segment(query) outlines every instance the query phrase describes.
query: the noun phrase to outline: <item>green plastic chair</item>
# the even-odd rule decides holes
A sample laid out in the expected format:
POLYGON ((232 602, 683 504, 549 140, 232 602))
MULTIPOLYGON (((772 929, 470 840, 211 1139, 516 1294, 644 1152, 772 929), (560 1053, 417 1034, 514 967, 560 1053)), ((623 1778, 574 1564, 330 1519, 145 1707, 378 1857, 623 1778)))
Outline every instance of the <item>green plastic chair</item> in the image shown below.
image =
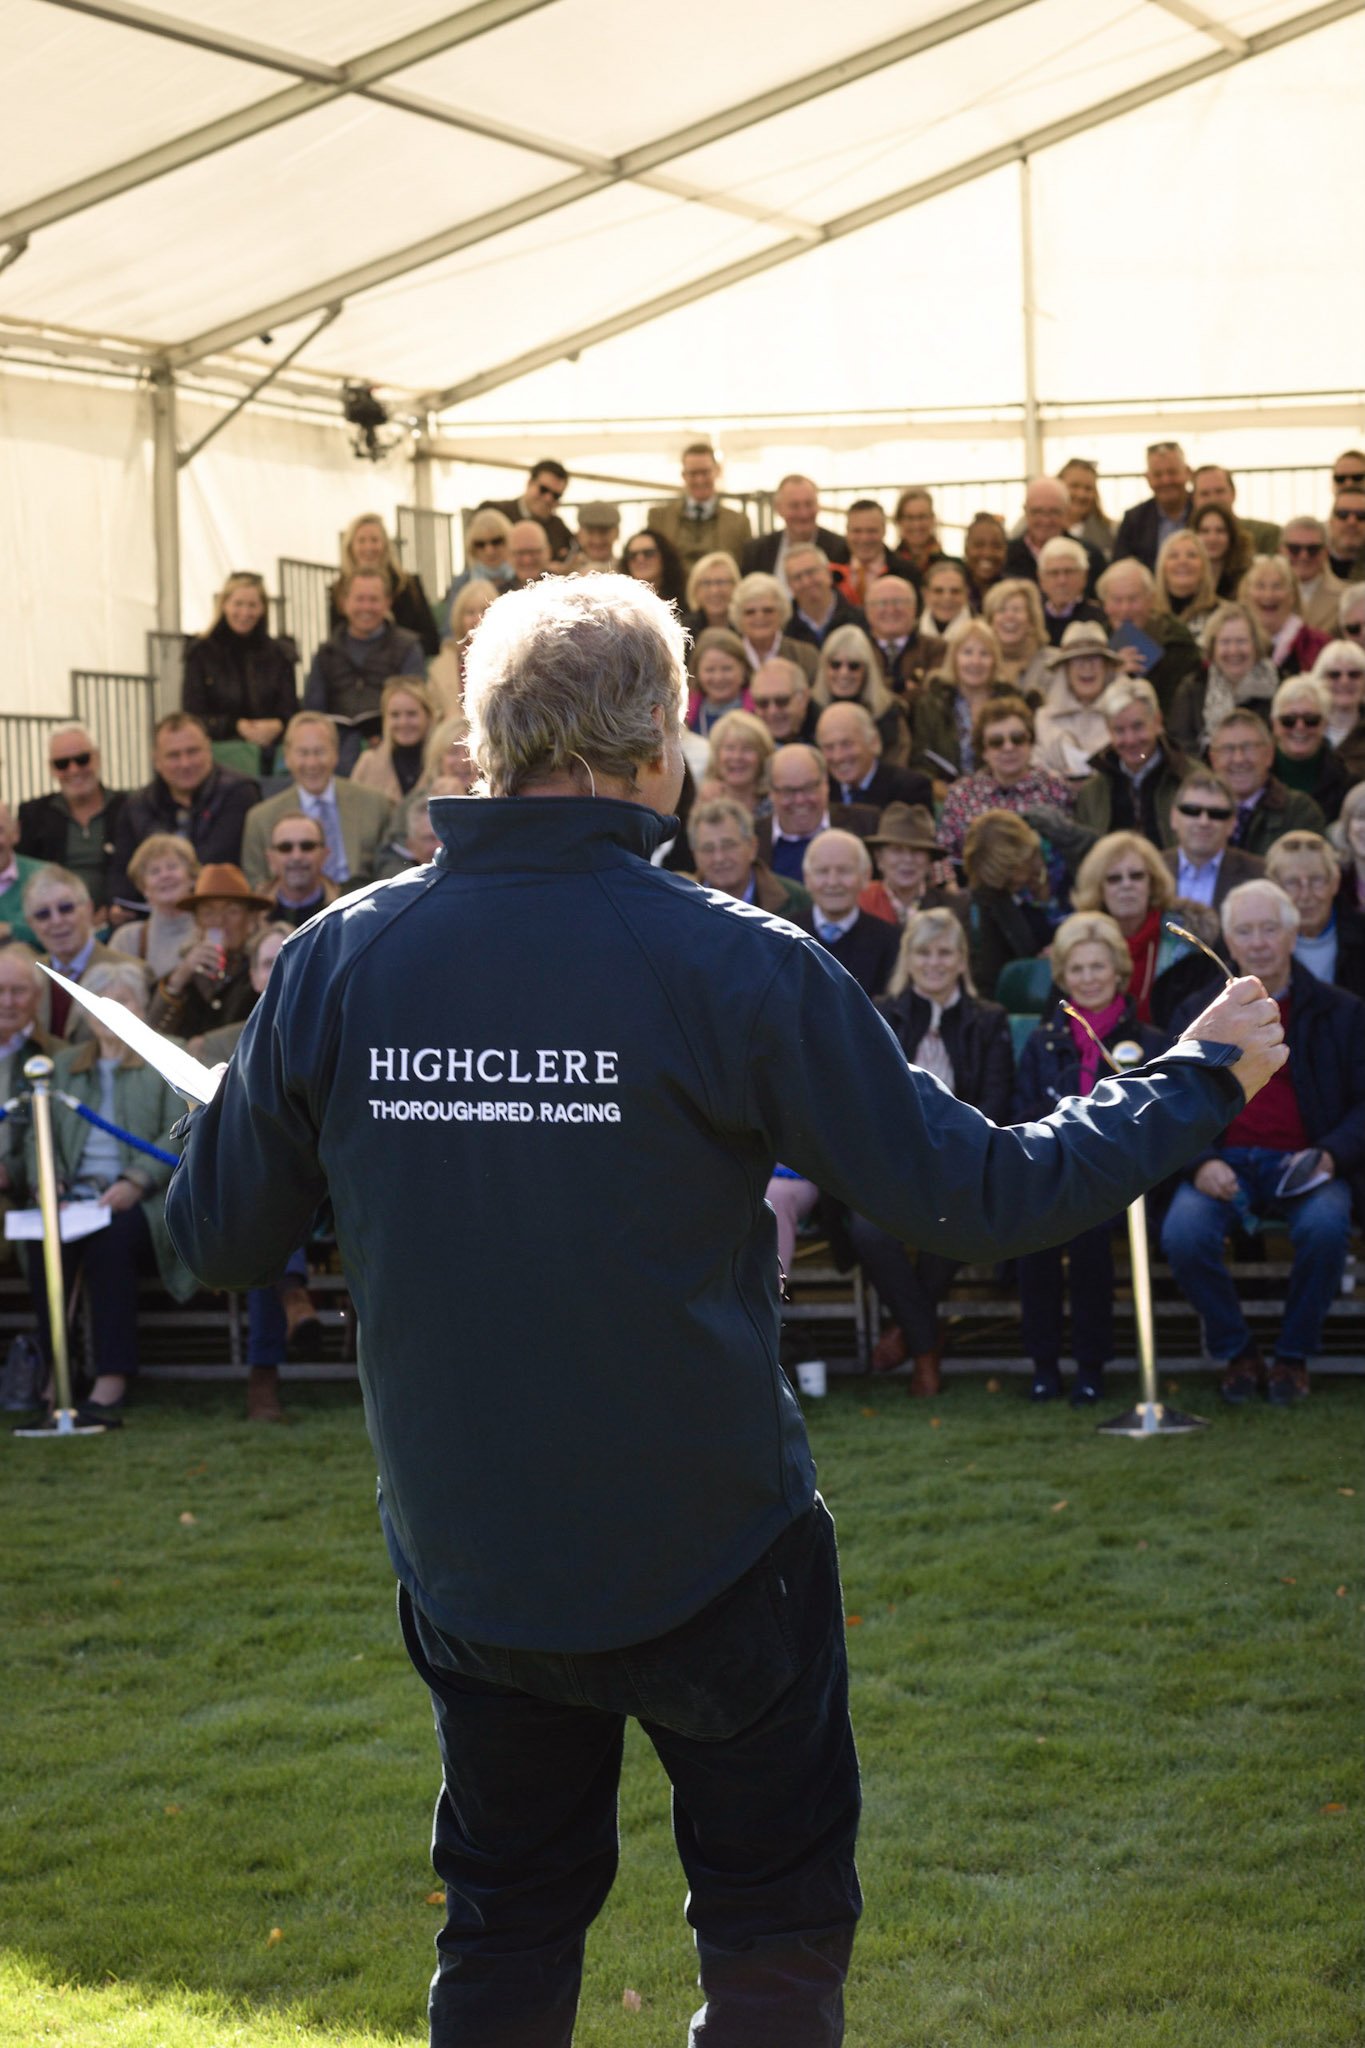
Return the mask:
POLYGON ((999 973, 994 999, 1013 1015, 1027 1015, 1036 1018, 1044 1012, 1052 985, 1052 968, 1050 960, 1038 958, 1022 958, 1009 961, 999 973))
POLYGON ((1009 1018, 1009 1023, 1014 1054, 1017 1062, 1022 1053, 1025 1043, 1037 1027, 1039 1020, 1035 1015, 1012 1014, 1009 1018))

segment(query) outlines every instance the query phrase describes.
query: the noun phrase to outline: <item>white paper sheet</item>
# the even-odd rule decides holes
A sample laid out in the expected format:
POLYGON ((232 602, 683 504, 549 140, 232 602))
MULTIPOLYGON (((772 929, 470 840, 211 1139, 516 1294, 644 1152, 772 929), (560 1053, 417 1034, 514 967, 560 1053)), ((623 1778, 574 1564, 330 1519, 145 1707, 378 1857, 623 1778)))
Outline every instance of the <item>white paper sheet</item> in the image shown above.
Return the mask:
MULTIPOLYGON (((109 1208, 92 1201, 63 1203, 59 1209, 61 1242, 68 1243, 85 1237, 109 1225, 112 1213, 109 1208)), ((13 1241, 41 1241, 44 1233, 41 1209, 14 1209, 5 1216, 5 1237, 13 1241)))
POLYGON ((160 1034, 122 1004, 109 998, 93 994, 40 961, 39 968, 148 1063, 192 1106, 210 1103, 226 1068, 225 1064, 212 1069, 195 1059, 182 1045, 160 1034))

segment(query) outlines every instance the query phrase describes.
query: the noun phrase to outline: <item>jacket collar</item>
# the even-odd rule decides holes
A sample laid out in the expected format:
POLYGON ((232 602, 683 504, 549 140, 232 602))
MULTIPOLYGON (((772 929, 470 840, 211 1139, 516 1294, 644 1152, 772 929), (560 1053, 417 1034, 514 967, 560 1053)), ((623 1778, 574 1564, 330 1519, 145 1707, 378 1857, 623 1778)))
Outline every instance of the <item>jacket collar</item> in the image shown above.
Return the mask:
POLYGON ((460 873, 538 870, 591 870, 617 864, 622 852, 648 862, 655 849, 679 830, 677 818, 665 818, 644 806, 609 798, 502 798, 438 797, 430 803, 431 820, 442 842, 434 863, 460 873))

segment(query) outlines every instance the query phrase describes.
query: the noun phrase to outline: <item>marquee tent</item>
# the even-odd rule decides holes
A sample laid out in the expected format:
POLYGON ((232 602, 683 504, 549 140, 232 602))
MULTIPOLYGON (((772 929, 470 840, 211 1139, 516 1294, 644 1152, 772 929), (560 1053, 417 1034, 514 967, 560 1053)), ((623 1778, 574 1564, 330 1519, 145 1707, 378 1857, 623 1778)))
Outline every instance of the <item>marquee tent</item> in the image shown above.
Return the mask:
POLYGON ((865 0, 853 16, 771 0, 644 9, 621 0, 490 0, 441 14, 431 0, 176 0, 171 14, 122 0, 0 0, 8 143, 0 167, 0 522, 18 596, 0 709, 53 709, 72 668, 144 670, 146 630, 200 623, 225 569, 289 557, 332 559, 338 527, 359 508, 449 507, 517 487, 505 465, 554 451, 605 495, 641 498, 674 480, 677 448, 695 430, 721 438, 731 488, 752 489, 798 461, 835 486, 955 476, 1001 484, 1079 447, 1130 473, 1154 421, 1194 436, 1232 462, 1315 465, 1361 434, 1365 281, 1353 256, 1360 80, 1365 77, 1365 0, 972 0, 865 0), (404 441, 375 469, 356 464, 337 404, 343 379, 372 381, 404 441))

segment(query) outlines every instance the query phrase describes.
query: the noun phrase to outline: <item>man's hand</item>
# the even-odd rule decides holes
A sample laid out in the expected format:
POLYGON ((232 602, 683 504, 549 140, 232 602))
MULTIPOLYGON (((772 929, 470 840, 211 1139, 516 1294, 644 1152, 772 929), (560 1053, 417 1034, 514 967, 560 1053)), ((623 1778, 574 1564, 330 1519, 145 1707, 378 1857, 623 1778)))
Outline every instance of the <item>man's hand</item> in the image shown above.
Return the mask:
POLYGON ((1194 1176, 1193 1184, 1198 1191, 1217 1200, 1228 1201, 1233 1199, 1237 1191, 1238 1183, 1236 1174, 1226 1162, 1220 1159, 1209 1159, 1201 1165, 1194 1176))
POLYGON ((129 1210, 143 1200, 145 1190, 136 1183, 124 1177, 119 1177, 98 1198, 98 1205, 107 1207, 113 1214, 129 1210))
POLYGON ((198 973, 215 979, 222 977, 225 962, 223 948, 201 935, 190 946, 166 978, 167 989, 174 994, 181 994, 198 973))
POLYGON ((1125 645, 1115 651, 1126 673, 1131 676, 1146 676, 1146 664, 1141 650, 1133 645, 1125 645))
POLYGON ((1242 977, 1232 981, 1184 1031, 1182 1038, 1231 1044, 1239 1048, 1240 1056, 1230 1069, 1238 1080, 1249 1102, 1285 1063, 1288 1055, 1277 1003, 1267 995, 1261 982, 1256 977, 1242 977))

